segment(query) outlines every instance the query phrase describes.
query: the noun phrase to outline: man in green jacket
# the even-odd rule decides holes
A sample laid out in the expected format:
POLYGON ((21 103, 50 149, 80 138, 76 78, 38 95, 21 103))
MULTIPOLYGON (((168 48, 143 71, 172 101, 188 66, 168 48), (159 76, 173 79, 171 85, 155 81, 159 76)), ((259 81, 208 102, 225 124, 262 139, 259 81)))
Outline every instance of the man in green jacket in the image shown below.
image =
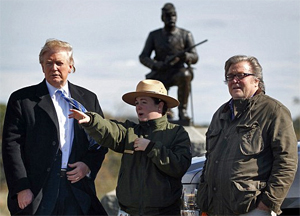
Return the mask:
POLYGON ((239 55, 229 58, 225 65, 225 80, 232 98, 218 109, 214 115, 206 135, 206 160, 200 181, 198 193, 198 204, 201 210, 211 215, 275 215, 281 213, 280 207, 293 181, 297 167, 297 142, 290 113, 286 107, 276 100, 266 95, 262 73, 262 68, 255 57, 239 55))
POLYGON ((137 215, 180 215, 180 211, 182 188, 181 180, 191 163, 190 140, 188 134, 182 126, 174 124, 168 122, 166 114, 168 109, 178 106, 179 102, 175 99, 167 95, 167 90, 161 82, 156 80, 143 80, 138 84, 135 92, 129 92, 122 97, 125 102, 135 107, 139 122, 137 123, 128 120, 124 122, 111 121, 104 119, 96 113, 83 113, 76 110, 70 110, 73 112, 70 117, 77 119, 78 123, 82 125, 89 135, 102 145, 123 154, 116 192, 120 207, 124 214, 137 215))

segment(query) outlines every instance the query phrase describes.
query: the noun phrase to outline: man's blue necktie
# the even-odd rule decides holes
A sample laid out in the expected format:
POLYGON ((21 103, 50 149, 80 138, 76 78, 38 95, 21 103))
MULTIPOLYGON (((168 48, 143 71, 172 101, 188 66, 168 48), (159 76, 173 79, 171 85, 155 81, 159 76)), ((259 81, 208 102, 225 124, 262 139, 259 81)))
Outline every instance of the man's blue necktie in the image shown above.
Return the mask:
MULTIPOLYGON (((58 90, 55 92, 59 93, 60 96, 74 108, 77 109, 82 112, 87 112, 87 109, 80 103, 76 100, 70 97, 66 96, 62 90, 58 90)), ((98 150, 101 146, 93 139, 87 134, 86 134, 90 144, 89 147, 89 149, 94 149, 98 150)))

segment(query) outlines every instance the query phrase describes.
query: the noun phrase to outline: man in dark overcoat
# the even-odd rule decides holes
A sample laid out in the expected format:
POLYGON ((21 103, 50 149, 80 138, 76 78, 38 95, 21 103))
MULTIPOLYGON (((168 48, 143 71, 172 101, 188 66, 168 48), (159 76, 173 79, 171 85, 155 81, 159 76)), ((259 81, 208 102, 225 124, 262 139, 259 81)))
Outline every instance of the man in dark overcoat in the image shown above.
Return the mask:
POLYGON ((12 215, 107 215, 96 195, 94 181, 108 149, 103 147, 92 148, 89 140, 83 129, 74 121, 67 117, 71 106, 62 96, 61 92, 79 102, 88 110, 103 114, 96 95, 91 91, 73 84, 67 80, 69 74, 75 71, 72 47, 69 43, 54 39, 55 40, 47 40, 40 53, 40 62, 45 78, 41 83, 18 90, 11 94, 8 102, 4 125, 2 146, 3 162, 8 188, 8 209, 12 215))

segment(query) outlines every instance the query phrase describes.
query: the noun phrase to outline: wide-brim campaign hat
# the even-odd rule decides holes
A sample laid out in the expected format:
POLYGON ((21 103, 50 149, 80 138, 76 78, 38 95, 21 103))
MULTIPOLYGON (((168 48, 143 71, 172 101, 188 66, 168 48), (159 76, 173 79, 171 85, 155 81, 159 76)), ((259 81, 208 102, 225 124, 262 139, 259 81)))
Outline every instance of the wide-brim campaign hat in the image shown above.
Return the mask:
POLYGON ((176 99, 167 95, 167 91, 164 85, 159 81, 158 80, 146 79, 147 80, 140 81, 137 86, 135 92, 131 92, 127 93, 122 96, 123 101, 131 105, 135 106, 135 102, 137 97, 145 96, 152 97, 160 99, 166 103, 168 108, 172 108, 178 106, 180 102, 176 99))

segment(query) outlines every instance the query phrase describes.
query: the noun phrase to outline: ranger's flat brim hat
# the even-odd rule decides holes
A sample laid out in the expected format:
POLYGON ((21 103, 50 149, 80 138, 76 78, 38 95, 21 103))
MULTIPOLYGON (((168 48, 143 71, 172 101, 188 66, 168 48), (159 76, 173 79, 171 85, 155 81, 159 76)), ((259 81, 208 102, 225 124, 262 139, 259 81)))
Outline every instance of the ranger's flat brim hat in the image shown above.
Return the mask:
POLYGON ((142 96, 152 97, 160 99, 166 103, 168 108, 171 108, 176 107, 179 105, 179 101, 176 99, 167 95, 167 91, 164 85, 159 81, 158 80, 146 79, 147 80, 140 81, 137 86, 135 92, 131 92, 127 93, 122 96, 123 101, 131 105, 135 106, 135 102, 137 97, 144 97, 142 96))

